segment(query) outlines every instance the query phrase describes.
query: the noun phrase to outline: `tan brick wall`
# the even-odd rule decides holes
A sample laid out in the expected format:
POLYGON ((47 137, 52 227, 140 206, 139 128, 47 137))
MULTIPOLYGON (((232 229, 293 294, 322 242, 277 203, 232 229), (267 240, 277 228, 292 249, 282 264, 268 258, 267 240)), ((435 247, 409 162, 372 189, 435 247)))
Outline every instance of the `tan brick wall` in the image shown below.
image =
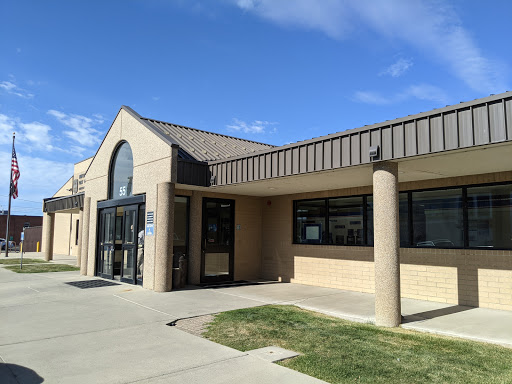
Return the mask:
POLYGON ((70 224, 71 214, 61 213, 56 213, 54 223, 54 246, 53 250, 55 254, 70 255, 70 224))
POLYGON ((401 249, 401 288, 403 297, 454 304, 477 306, 496 309, 512 310, 512 251, 476 250, 469 250, 415 249, 401 249))
MULTIPOLYGON (((375 288, 374 282, 373 247, 350 247, 322 245, 292 245, 293 221, 293 200, 321 197, 346 196, 371 193, 373 188, 369 187, 272 197, 263 199, 262 272, 264 278, 297 283, 373 293, 375 288)), ((512 251, 480 250, 457 250, 401 248, 401 297, 455 304, 466 305, 506 310, 512 310, 512 251)), ((512 180, 512 172, 499 173, 401 184, 399 189, 404 190, 507 181, 512 180)))

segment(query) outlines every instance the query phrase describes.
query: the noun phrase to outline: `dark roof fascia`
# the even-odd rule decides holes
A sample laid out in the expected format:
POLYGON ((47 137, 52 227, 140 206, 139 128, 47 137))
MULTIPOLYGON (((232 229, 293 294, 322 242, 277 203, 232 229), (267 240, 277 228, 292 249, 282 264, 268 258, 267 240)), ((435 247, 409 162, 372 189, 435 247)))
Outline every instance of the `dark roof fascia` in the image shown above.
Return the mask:
POLYGON ((265 143, 264 143, 232 136, 209 131, 203 130, 182 125, 178 124, 171 123, 154 119, 142 117, 143 120, 147 120, 153 122, 170 125, 195 131, 205 133, 237 140, 261 145, 265 145, 271 147, 275 147, 277 146, 265 143))
POLYGON ((359 132, 364 132, 379 128, 385 127, 423 118, 431 116, 436 116, 447 112, 451 112, 464 109, 470 107, 504 99, 512 97, 512 90, 507 92, 469 101, 432 110, 387 121, 364 126, 306 140, 275 147, 270 149, 264 149, 250 154, 234 156, 227 159, 214 160, 208 161, 208 165, 230 162, 234 160, 242 159, 283 150, 291 148, 300 147, 308 144, 320 142, 326 140, 348 136, 355 134, 359 132))
MULTIPOLYGON (((73 209, 75 208, 79 208, 79 209, 83 208, 84 193, 80 193, 76 194, 65 196, 54 198, 47 198, 43 199, 43 212, 48 212, 48 204, 51 204, 56 203, 67 200, 76 201, 74 202, 78 205, 72 207, 73 209)), ((51 210, 50 213, 55 213, 61 211, 58 209, 56 210, 51 210)), ((70 208, 65 208, 68 209, 72 209, 70 208)))
POLYGON ((80 193, 74 194, 66 196, 57 197, 43 198, 43 202, 51 202, 66 199, 77 196, 84 195, 84 192, 82 192, 80 193))

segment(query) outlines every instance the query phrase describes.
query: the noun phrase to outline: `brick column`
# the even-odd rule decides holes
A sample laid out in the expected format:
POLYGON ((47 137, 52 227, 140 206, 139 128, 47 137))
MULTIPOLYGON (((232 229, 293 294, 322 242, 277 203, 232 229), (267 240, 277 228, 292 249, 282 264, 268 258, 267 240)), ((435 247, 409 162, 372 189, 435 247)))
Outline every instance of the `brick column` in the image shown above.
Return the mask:
POLYGON ((155 292, 164 292, 171 291, 172 287, 173 239, 174 241, 174 207, 175 183, 165 182, 157 185, 157 198, 155 234, 156 238, 156 246, 154 264, 155 271, 154 288, 155 292))
POLYGON ((378 162, 373 165, 373 190, 374 212, 374 252, 375 274, 375 304, 376 326, 395 327, 401 324, 400 275, 399 207, 398 182, 398 164, 391 162, 378 162))

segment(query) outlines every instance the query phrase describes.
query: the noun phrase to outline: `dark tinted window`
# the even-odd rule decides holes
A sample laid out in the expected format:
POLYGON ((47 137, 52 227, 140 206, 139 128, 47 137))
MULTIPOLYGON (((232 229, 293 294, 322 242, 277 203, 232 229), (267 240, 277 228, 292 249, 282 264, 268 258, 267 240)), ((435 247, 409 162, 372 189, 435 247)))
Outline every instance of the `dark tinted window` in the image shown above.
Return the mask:
POLYGON ((512 248, 512 185, 500 185, 496 186, 490 186, 467 188, 468 220, 468 238, 470 247, 503 248, 512 248))
POLYGON ((345 197, 339 198, 329 199, 329 243, 340 245, 364 245, 363 206, 363 197, 345 197))
POLYGON ((418 192, 412 192, 413 224, 414 246, 421 247, 464 247, 463 235, 462 189, 451 189, 449 190, 442 190, 418 192))
POLYGON ((111 179, 110 183, 111 187, 110 194, 110 199, 117 199, 132 196, 133 180, 133 158, 131 149, 128 143, 125 142, 119 146, 112 163, 111 173, 110 175, 111 179))
POLYGON ((296 224, 295 222, 296 240, 297 243, 302 243, 325 244, 327 235, 326 234, 326 199, 321 199, 319 200, 297 201, 295 205, 296 212, 296 224))

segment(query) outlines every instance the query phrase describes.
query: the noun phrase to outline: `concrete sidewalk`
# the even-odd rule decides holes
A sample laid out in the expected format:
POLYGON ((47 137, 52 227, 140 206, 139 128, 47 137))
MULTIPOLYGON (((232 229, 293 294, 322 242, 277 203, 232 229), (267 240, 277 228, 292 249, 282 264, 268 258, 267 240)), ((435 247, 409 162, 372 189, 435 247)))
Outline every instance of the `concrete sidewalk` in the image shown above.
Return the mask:
MULTIPOLYGON (((51 383, 205 383, 320 383, 316 379, 189 334, 166 324, 179 319, 269 304, 292 304, 300 307, 359 322, 374 322, 374 295, 287 283, 263 283, 252 285, 203 289, 194 288, 166 293, 156 293, 137 286, 121 283, 110 286, 82 289, 66 284, 70 282, 111 282, 106 280, 81 276, 76 272, 33 274, 16 274, 0 267, 0 357, 4 362, 0 367, 0 383, 10 383, 16 376, 19 383, 38 383, 38 376, 51 383)), ((403 327, 499 344, 512 348, 512 312, 474 308, 403 299, 401 312, 405 315, 403 327)))
POLYGON ((82 289, 66 284, 70 282, 88 282, 100 280, 81 276, 76 272, 67 272, 36 274, 19 274, 0 268, 0 380, 1 384, 20 383, 102 383, 231 383, 323 383, 321 381, 250 355, 189 334, 166 324, 181 317, 262 305, 259 301, 233 296, 210 290, 194 290, 159 294, 128 284, 82 289), (148 298, 147 303, 136 303, 135 298, 148 298))
MULTIPOLYGON (((512 348, 512 312, 447 304, 403 298, 401 302, 403 319, 402 324, 403 328, 496 344, 512 348)), ((295 284, 281 284, 260 285, 217 289, 222 293, 259 301, 266 304, 293 304, 306 309, 353 321, 368 323, 375 323, 375 301, 373 294, 355 292, 295 284)))
MULTIPOLYGON (((64 264, 74 265, 77 266, 77 258, 74 256, 58 254, 54 254, 51 263, 64 264)), ((37 259, 44 260, 44 253, 40 252, 23 252, 23 259, 37 259)), ((17 259, 21 258, 21 252, 14 252, 10 251, 8 259, 17 259)), ((0 259, 5 259, 5 250, 0 255, 0 259)))

